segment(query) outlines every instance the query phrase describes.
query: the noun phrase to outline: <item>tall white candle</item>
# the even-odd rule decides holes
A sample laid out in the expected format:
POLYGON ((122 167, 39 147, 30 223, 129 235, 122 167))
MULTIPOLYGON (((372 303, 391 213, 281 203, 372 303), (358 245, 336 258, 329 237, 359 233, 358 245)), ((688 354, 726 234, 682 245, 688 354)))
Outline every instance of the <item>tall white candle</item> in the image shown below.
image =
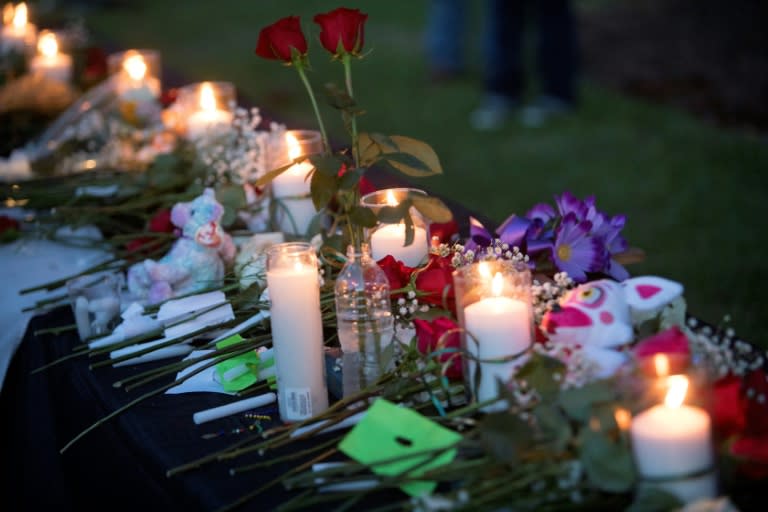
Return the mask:
MULTIPOLYGON (((310 181, 307 176, 314 166, 307 160, 292 165, 272 181, 272 196, 282 202, 277 212, 277 222, 281 231, 293 234, 304 235, 317 212, 312 201, 309 197, 310 191, 310 181)), ((290 131, 286 136, 286 141, 289 161, 293 161, 302 156, 300 143, 290 131)))
POLYGON ((286 251, 287 247, 300 245, 311 251, 308 244, 279 244, 270 248, 267 281, 270 300, 271 323, 277 375, 278 398, 280 415, 283 421, 296 421, 306 419, 327 409, 328 400, 325 376, 325 366, 319 292, 318 270, 315 264, 311 265, 297 259, 283 256, 282 261, 274 265, 273 261, 280 257, 280 251, 286 251))
POLYGON ((231 124, 233 117, 232 113, 218 108, 216 99, 212 85, 209 83, 203 83, 200 90, 199 109, 191 115, 187 121, 188 129, 188 137, 191 139, 196 139, 208 133, 219 131, 231 124))
POLYGON ((636 416, 632 421, 631 432, 633 451, 638 470, 642 476, 654 478, 674 478, 708 469, 713 465, 710 418, 702 408, 682 404, 688 385, 687 378, 679 375, 674 375, 668 378, 669 390, 664 404, 654 406, 636 416))
MULTIPOLYGON (((484 298, 464 308, 464 319, 467 336, 467 351, 475 357, 482 360, 503 358, 523 352, 530 346, 531 338, 530 307, 524 301, 502 296, 503 278, 500 273, 495 273, 492 285, 492 296, 484 298)), ((474 395, 479 402, 498 397, 497 378, 507 381, 512 375, 515 366, 520 364, 520 360, 501 363, 493 362, 479 362, 481 374, 480 381, 474 395)), ((474 383, 478 365, 477 361, 469 361, 469 382, 474 383)), ((490 411, 503 409, 506 405, 500 402, 486 407, 482 410, 490 411)))
POLYGON ((38 54, 30 61, 30 73, 41 75, 48 79, 66 83, 70 82, 72 73, 72 57, 59 52, 58 42, 54 33, 50 32, 43 32, 38 41, 38 54))
POLYGON ((392 255, 396 259, 401 261, 408 266, 415 267, 419 265, 428 254, 428 248, 427 233, 425 229, 418 226, 414 226, 414 237, 413 242, 409 245, 405 245, 406 235, 406 231, 404 222, 399 224, 384 224, 380 226, 371 234, 370 244, 373 259, 378 261, 388 255, 392 255))

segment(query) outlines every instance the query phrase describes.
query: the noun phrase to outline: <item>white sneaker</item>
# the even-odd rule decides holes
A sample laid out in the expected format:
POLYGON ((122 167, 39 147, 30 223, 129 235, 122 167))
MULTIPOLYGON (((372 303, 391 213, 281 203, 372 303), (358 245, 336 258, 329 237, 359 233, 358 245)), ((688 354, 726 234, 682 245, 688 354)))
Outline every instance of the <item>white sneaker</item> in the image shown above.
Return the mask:
POLYGON ((485 97, 480 106, 470 113, 470 124, 472 128, 478 131, 491 131, 500 129, 510 117, 517 105, 517 102, 508 97, 501 95, 493 94, 485 97))

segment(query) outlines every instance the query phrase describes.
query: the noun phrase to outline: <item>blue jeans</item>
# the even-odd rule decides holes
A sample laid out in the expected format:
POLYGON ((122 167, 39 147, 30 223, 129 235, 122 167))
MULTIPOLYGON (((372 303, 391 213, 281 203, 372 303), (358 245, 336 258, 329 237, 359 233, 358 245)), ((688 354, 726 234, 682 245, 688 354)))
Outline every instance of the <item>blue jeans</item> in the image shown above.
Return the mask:
POLYGON ((488 0, 486 20, 486 55, 487 61, 484 82, 486 92, 520 100, 524 90, 523 42, 526 16, 531 7, 535 9, 537 46, 536 58, 542 94, 552 96, 572 104, 576 100, 577 43, 574 19, 569 0, 488 0))
POLYGON ((466 0, 431 0, 429 8, 425 40, 428 61, 431 69, 436 71, 455 72, 463 70, 464 66, 464 49, 466 26, 466 0))

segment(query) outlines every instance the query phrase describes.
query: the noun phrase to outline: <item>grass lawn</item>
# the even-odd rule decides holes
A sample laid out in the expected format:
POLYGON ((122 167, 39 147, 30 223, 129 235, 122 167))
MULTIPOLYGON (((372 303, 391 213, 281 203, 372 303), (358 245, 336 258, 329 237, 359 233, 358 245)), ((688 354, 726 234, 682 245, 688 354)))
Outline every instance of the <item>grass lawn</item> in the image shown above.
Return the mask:
MULTIPOLYGON (((768 283, 768 242, 765 235, 768 147, 764 137, 721 130, 675 110, 635 100, 584 81, 578 113, 531 130, 513 122, 496 134, 472 132, 466 119, 479 98, 481 16, 478 8, 469 21, 473 26, 468 43, 472 66, 468 79, 447 85, 429 85, 422 47, 422 33, 426 16, 426 2, 393 0, 346 3, 369 13, 365 45, 371 53, 353 67, 356 98, 368 112, 361 120, 362 129, 416 137, 430 142, 439 154, 446 174, 419 182, 422 187, 455 200, 499 222, 512 212, 523 213, 531 206, 567 189, 579 196, 596 195, 598 206, 610 214, 625 213, 629 217, 625 234, 631 245, 645 249, 647 261, 629 268, 633 274, 659 274, 685 283, 690 312, 716 324, 727 314, 738 334, 757 344, 768 346, 765 293, 759 287, 768 283)), ((289 14, 301 15, 305 31, 314 38, 320 30, 311 21, 312 15, 339 6, 338 0, 261 2, 238 0, 201 1, 137 0, 129 8, 90 12, 87 22, 99 35, 122 47, 153 47, 160 50, 166 66, 194 80, 226 80, 234 82, 242 95, 294 127, 314 127, 310 106, 295 71, 253 55, 259 28, 289 14)), ((309 49, 313 69, 310 78, 318 89, 326 81, 342 82, 342 70, 317 43, 309 49)), ((335 140, 347 140, 334 112, 327 110, 326 121, 335 140)))

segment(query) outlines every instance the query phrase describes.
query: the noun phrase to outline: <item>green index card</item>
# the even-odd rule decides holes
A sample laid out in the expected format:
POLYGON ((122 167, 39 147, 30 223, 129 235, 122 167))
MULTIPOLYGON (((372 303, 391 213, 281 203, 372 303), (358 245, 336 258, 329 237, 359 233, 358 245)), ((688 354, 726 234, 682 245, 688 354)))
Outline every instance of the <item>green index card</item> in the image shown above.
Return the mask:
MULTIPOLYGON (((230 392, 236 392, 246 388, 257 382, 260 359, 255 351, 251 351, 225 360, 215 365, 215 367, 218 378, 225 391, 230 392), (242 365, 247 370, 232 380, 225 380, 225 372, 242 365)), ((244 340, 238 333, 221 341, 216 344, 218 348, 223 348, 243 342, 244 340)))
MULTIPOLYGON (((436 456, 430 453, 408 457, 403 456, 447 447, 456 443, 461 439, 461 435, 438 424, 410 409, 398 406, 383 399, 377 399, 362 419, 339 444, 339 449, 353 459, 364 464, 370 464, 399 457, 405 458, 373 466, 372 471, 379 475, 390 476, 401 474, 418 465, 409 476, 418 476, 429 470, 449 463, 456 457, 456 449, 452 448, 441 452, 436 456)), ((401 486, 402 490, 411 496, 419 496, 431 493, 437 485, 434 481, 412 481, 401 486)))

